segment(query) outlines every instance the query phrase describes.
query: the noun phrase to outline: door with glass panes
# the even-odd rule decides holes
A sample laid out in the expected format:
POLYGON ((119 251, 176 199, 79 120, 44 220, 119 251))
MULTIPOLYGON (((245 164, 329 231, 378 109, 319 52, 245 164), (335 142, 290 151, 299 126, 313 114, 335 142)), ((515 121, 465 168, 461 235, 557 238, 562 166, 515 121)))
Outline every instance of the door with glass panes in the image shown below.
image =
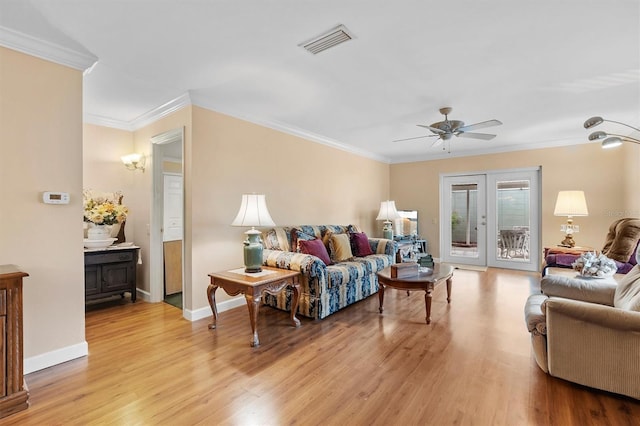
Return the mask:
POLYGON ((482 174, 441 176, 441 260, 445 262, 481 266, 488 266, 535 271, 539 266, 539 211, 540 207, 539 180, 539 168, 531 169, 486 172, 482 174))

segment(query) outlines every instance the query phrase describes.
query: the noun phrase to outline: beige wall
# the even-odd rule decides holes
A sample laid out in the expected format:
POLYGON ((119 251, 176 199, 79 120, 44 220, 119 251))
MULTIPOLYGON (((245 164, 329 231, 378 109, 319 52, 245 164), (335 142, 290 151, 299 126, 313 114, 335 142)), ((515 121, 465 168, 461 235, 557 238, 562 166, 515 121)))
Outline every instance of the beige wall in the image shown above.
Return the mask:
POLYGON ((82 72, 0 47, 0 263, 16 264, 30 275, 24 282, 24 355, 28 358, 72 347, 81 353, 85 344, 82 202, 82 72), (49 205, 41 202, 41 193, 48 190, 69 192, 71 199, 69 205, 49 205))
POLYGON ((206 288, 208 284, 207 273, 243 265, 242 243, 246 229, 229 226, 240 207, 241 193, 265 193, 269 210, 276 224, 280 226, 302 224, 341 224, 358 223, 372 236, 381 236, 380 226, 375 220, 380 201, 388 198, 389 165, 361 157, 317 143, 197 107, 193 107, 193 151, 186 168, 192 171, 192 209, 190 215, 193 222, 192 235, 193 263, 193 296, 189 302, 194 309, 206 306, 206 288))
MULTIPOLYGON (((128 170, 123 164, 120 157, 134 152, 133 132, 89 124, 83 124, 83 189, 91 189, 101 192, 108 192, 123 191, 123 204, 129 206, 133 196, 133 188, 135 175, 142 172, 128 170)), ((133 240, 135 222, 133 218, 136 213, 132 211, 130 217, 125 226, 125 235, 128 241, 133 240)))
POLYGON ((624 198, 627 202, 626 209, 622 214, 626 217, 636 217, 640 218, 640 145, 629 143, 625 143, 621 148, 621 153, 624 157, 624 161, 622 165, 628 177, 625 187, 624 198))
POLYGON ((436 257, 440 257, 439 246, 439 178, 441 173, 460 173, 542 166, 542 209, 542 247, 556 245, 564 238, 559 228, 566 218, 552 216, 558 190, 584 189, 590 215, 586 217, 575 218, 574 224, 580 225, 580 233, 574 235, 578 245, 601 247, 609 225, 621 211, 639 217, 637 195, 638 159, 640 148, 636 145, 616 150, 601 150, 599 143, 564 147, 496 154, 391 165, 391 195, 399 209, 419 209, 419 233, 428 240, 431 253, 436 257), (636 161, 628 160, 635 155, 636 161))
MULTIPOLYGON (((278 225, 313 224, 340 224, 359 223, 371 236, 381 236, 381 224, 374 221, 380 201, 389 198, 389 165, 375 161, 198 107, 186 107, 133 133, 134 151, 144 153, 148 156, 146 173, 133 173, 132 196, 127 196, 135 231, 134 242, 142 248, 143 265, 139 270, 138 288, 145 292, 150 292, 149 267, 150 240, 147 230, 150 223, 153 161, 150 141, 153 136, 180 127, 185 129, 184 154, 185 206, 185 308, 195 310, 207 307, 206 292, 208 273, 242 265, 242 243, 245 229, 230 227, 239 207, 242 192, 265 192, 271 214, 278 225)), ((90 128, 87 137, 100 137, 102 144, 119 136, 121 143, 126 144, 126 135, 90 128)), ((114 146, 99 148, 96 140, 85 144, 98 151, 104 149, 103 157, 117 157, 114 146)), ((218 301, 228 300, 227 294, 219 294, 218 301)))

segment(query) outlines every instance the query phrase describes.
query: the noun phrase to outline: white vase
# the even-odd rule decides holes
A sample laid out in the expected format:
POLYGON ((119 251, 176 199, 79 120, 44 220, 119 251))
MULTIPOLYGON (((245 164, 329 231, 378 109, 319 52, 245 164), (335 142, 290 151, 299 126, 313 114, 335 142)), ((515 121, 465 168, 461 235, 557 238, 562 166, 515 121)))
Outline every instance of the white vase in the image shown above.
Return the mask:
POLYGON ((94 225, 88 228, 87 235, 88 240, 105 240, 110 238, 110 226, 106 225, 94 225))

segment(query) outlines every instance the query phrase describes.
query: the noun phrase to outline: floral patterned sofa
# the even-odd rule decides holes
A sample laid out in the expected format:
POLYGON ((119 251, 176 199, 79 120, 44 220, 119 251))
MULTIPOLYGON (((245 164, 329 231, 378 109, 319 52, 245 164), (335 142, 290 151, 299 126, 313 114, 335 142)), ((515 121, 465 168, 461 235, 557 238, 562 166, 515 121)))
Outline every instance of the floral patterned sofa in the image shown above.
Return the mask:
MULTIPOLYGON (((301 289, 298 313, 304 316, 316 319, 321 319, 347 306, 378 292, 377 272, 393 263, 398 245, 392 240, 377 238, 369 238, 355 225, 303 225, 293 227, 279 227, 263 232, 263 265, 299 271, 303 274, 300 281, 301 289), (313 246, 325 246, 328 259, 323 251, 321 256, 325 261, 306 248, 313 246), (344 247, 343 241, 350 241, 350 247, 344 247)), ((264 304, 283 310, 290 310, 291 302, 291 290, 288 288, 277 295, 265 295, 264 304)))

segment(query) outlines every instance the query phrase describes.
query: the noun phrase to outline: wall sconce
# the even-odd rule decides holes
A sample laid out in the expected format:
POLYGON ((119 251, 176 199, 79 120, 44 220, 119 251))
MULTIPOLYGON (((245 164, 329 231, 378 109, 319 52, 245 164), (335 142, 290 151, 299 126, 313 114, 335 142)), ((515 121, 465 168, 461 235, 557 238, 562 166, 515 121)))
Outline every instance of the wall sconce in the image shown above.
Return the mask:
POLYGON ((567 247, 575 247, 575 242, 572 236, 573 232, 578 232, 578 227, 573 225, 573 216, 588 216, 588 211, 585 196, 583 191, 559 191, 554 211, 554 216, 567 216, 567 225, 562 225, 561 230, 566 232, 565 238, 560 244, 560 246, 567 247))
POLYGON ((140 170, 144 173, 146 159, 144 154, 133 153, 128 155, 122 156, 121 159, 123 163, 128 170, 140 170))
MULTIPOLYGON (((597 131, 590 134, 588 138, 591 141, 603 139, 602 148, 606 149, 620 146, 625 141, 640 144, 640 139, 635 138, 628 136, 610 133, 602 131, 597 131)), ((584 122, 585 129, 589 129, 598 125, 606 121, 628 127, 636 131, 640 132, 640 129, 621 122, 604 119, 598 116, 590 118, 584 122)))

